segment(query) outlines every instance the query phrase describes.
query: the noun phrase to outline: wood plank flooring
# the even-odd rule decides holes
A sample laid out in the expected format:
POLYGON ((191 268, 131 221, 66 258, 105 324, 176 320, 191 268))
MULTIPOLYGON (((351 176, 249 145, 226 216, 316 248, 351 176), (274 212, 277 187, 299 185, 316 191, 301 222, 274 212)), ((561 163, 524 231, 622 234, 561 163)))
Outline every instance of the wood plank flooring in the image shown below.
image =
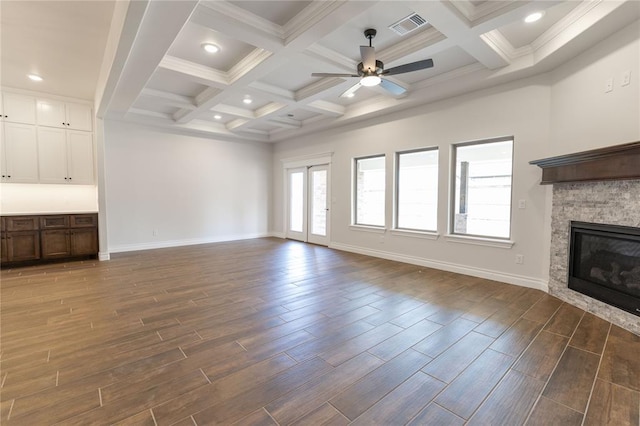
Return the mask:
POLYGON ((640 337, 536 290, 279 239, 268 238, 122 254, 107 262, 88 261, 1 270, 0 423, 20 425, 175 425, 236 424, 243 425, 465 425, 552 425, 640 425, 640 337))

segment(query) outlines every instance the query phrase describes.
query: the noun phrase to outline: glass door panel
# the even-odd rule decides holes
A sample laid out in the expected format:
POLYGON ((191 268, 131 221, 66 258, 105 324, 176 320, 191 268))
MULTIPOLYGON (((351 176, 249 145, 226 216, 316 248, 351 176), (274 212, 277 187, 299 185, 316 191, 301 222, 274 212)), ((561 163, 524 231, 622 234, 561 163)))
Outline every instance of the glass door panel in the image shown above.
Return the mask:
POLYGON ((306 191, 306 181, 307 171, 305 167, 301 169, 292 169, 288 170, 288 217, 287 238, 295 239, 302 241, 306 241, 306 191))
POLYGON ((328 234, 327 230, 328 220, 328 166, 314 166, 309 169, 309 201, 310 205, 309 214, 309 230, 308 241, 317 244, 328 245, 328 234))

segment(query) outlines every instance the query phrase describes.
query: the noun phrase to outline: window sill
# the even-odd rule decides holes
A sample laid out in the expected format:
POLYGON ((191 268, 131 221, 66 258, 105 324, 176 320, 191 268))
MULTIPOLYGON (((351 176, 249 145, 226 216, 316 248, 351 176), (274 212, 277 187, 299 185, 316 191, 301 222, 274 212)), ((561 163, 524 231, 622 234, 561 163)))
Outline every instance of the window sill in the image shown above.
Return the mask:
POLYGON ((427 231, 406 230, 404 229, 394 229, 390 230, 391 234, 400 236, 425 239, 433 240, 437 240, 441 236, 437 232, 427 231))
POLYGON ((348 227, 352 230, 364 232, 368 232, 382 234, 386 232, 386 228, 382 227, 373 226, 365 225, 351 225, 348 227))
POLYGON ((445 236, 446 241, 450 242, 468 244, 499 248, 510 249, 515 243, 515 241, 509 240, 503 240, 490 238, 476 237, 457 235, 453 235, 449 234, 445 236))

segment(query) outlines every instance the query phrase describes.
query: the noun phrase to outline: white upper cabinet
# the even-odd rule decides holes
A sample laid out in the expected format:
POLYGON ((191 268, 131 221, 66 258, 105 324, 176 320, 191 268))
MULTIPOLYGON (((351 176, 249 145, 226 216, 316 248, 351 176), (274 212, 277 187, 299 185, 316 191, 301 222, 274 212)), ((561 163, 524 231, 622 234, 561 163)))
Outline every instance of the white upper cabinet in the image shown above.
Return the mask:
POLYGON ((9 122, 27 124, 36 124, 36 104, 35 97, 10 93, 2 93, 2 100, 0 103, 0 118, 5 122, 9 122))
POLYGON ((93 139, 91 133, 85 132, 43 127, 38 128, 38 150, 40 183, 47 183, 94 184, 94 177, 93 139))
POLYGON ((0 130, 0 146, 2 182, 13 183, 38 183, 38 149, 36 135, 36 131, 35 126, 16 123, 2 123, 0 130))
POLYGON ((90 106, 81 104, 69 103, 46 99, 37 99, 37 125, 44 126, 86 131, 92 131, 92 110, 90 106))

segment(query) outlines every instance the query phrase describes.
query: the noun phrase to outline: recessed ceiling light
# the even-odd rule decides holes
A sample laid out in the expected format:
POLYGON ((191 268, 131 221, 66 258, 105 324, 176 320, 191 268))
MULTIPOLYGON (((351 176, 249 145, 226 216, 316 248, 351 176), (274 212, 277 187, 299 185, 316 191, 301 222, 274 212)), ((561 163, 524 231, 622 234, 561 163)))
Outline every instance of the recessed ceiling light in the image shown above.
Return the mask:
POLYGON ((524 21, 527 23, 532 23, 537 21, 543 17, 544 16, 544 12, 540 11, 532 13, 531 14, 526 17, 525 17, 524 21))
POLYGON ((244 100, 243 98, 243 103, 247 104, 251 104, 252 102, 252 100, 249 95, 245 95, 244 100))
POLYGON ((44 80, 43 79, 41 76, 34 74, 29 74, 27 75, 30 80, 39 82, 44 80))
POLYGON ((354 93, 350 93, 345 96, 348 98, 352 98, 356 95, 354 93))
POLYGON ((223 117, 221 115, 217 114, 212 117, 217 120, 219 120, 223 117))
POLYGON ((204 50, 209 53, 217 53, 220 49, 218 46, 212 43, 204 43, 201 45, 204 50))

